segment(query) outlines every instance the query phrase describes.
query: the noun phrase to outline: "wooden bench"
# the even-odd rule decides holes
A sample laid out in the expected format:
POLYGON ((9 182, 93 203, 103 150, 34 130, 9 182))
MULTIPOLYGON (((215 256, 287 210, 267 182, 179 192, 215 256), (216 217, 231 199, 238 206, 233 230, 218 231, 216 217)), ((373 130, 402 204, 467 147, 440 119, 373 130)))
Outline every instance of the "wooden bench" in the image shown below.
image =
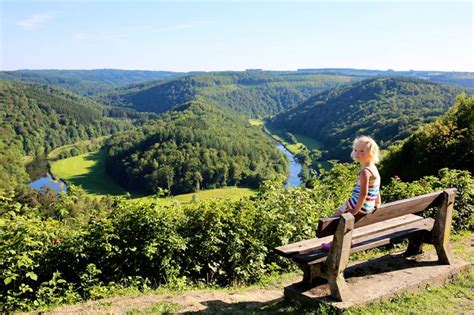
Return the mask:
POLYGON ((340 301, 346 300, 349 295, 343 273, 347 265, 350 254, 382 246, 408 238, 409 242, 404 256, 411 256, 419 254, 423 243, 434 244, 438 257, 439 264, 453 264, 453 258, 448 244, 449 240, 456 189, 448 189, 443 191, 428 194, 384 204, 373 213, 365 215, 359 214, 354 217, 351 213, 346 213, 339 217, 323 218, 319 222, 315 238, 278 247, 273 250, 278 254, 290 259, 304 271, 303 283, 310 288, 327 280, 332 297, 340 301), (414 215, 434 207, 438 208, 436 219, 414 215), (330 251, 323 250, 320 245, 324 242, 333 242, 330 251))

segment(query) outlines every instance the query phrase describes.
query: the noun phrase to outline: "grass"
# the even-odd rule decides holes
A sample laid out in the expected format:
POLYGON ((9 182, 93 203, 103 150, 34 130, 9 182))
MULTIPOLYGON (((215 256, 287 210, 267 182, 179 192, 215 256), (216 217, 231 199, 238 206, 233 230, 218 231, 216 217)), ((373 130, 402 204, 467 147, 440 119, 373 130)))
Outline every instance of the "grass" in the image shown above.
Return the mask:
POLYGON ((233 187, 228 187, 213 189, 205 190, 197 192, 173 196, 165 198, 156 199, 155 197, 151 196, 140 197, 132 199, 131 202, 136 203, 145 203, 156 202, 163 205, 169 205, 177 202, 182 205, 193 203, 195 201, 201 201, 210 199, 221 198, 227 198, 233 200, 237 200, 243 197, 247 196, 251 196, 255 195, 255 190, 248 188, 244 188, 232 186, 233 187))
MULTIPOLYGON (((51 171, 55 177, 65 180, 69 184, 80 186, 90 195, 98 197, 102 197, 107 195, 120 196, 124 196, 128 193, 124 189, 113 181, 107 174, 105 170, 105 151, 101 150, 56 161, 51 163, 51 171)), ((246 196, 250 196, 255 194, 254 190, 248 188, 232 187, 226 187, 217 189, 205 190, 199 192, 180 195, 167 198, 157 198, 153 196, 133 196, 132 202, 145 203, 154 202, 165 205, 175 202, 182 204, 187 204, 193 202, 193 200, 205 200, 213 198, 229 198, 234 200, 246 196)))
POLYGON ((55 177, 64 180, 68 184, 80 186, 89 194, 97 196, 114 195, 125 195, 126 191, 112 180, 107 174, 105 170, 105 151, 100 150, 93 152, 87 153, 73 157, 60 160, 51 163, 51 171, 55 177))
MULTIPOLYGON (((293 134, 298 141, 297 143, 290 143, 287 136, 286 137, 286 132, 273 126, 264 125, 265 127, 274 139, 281 143, 294 155, 298 153, 305 147, 310 150, 316 149, 321 150, 325 149, 322 143, 314 139, 304 135, 300 134, 293 134)), ((328 170, 331 168, 331 164, 327 161, 317 161, 318 165, 318 168, 322 168, 328 170)))
POLYGON ((250 125, 255 126, 263 126, 264 124, 264 122, 262 120, 258 119, 254 119, 250 118, 249 120, 248 118, 248 123, 249 121, 250 125))
POLYGON ((178 304, 167 302, 158 302, 147 308, 143 309, 133 309, 129 311, 128 310, 125 314, 129 315, 142 314, 174 314, 180 310, 180 306, 178 304))
POLYGON ((300 142, 310 150, 316 149, 321 150, 324 148, 324 145, 320 142, 310 137, 301 134, 297 134, 295 133, 292 135, 294 135, 299 142, 300 142))
POLYGON ((59 154, 65 150, 75 147, 84 145, 88 145, 94 143, 100 142, 109 137, 110 136, 104 136, 96 138, 95 138, 74 143, 74 144, 65 145, 54 149, 48 153, 46 158, 49 160, 55 160, 58 158, 59 154))

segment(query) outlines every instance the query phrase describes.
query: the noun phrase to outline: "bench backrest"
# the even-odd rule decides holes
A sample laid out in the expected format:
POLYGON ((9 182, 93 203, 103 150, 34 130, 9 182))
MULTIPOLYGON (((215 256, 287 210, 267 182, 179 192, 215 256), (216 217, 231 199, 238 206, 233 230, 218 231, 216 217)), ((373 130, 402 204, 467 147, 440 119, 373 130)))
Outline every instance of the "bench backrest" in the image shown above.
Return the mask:
MULTIPOLYGON (((384 204, 373 213, 371 214, 357 214, 355 217, 355 221, 354 228, 356 228, 390 219, 408 214, 423 212, 428 209, 434 207, 439 207, 442 203, 447 194, 456 194, 456 189, 452 188, 411 198, 388 203, 384 204)), ((340 217, 320 218, 316 235, 318 238, 335 234, 340 217)))

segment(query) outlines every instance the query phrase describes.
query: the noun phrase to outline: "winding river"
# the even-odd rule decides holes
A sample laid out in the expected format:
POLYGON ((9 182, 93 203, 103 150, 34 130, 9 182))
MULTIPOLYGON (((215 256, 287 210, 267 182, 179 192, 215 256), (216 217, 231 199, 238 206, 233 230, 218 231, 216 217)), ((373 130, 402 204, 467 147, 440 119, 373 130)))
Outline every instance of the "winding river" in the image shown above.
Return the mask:
POLYGON ((299 176, 300 173, 302 169, 302 165, 298 162, 290 151, 284 147, 281 143, 274 141, 275 144, 277 148, 278 149, 286 155, 289 160, 290 164, 289 169, 289 175, 285 184, 285 188, 294 187, 299 186, 302 182, 299 176))

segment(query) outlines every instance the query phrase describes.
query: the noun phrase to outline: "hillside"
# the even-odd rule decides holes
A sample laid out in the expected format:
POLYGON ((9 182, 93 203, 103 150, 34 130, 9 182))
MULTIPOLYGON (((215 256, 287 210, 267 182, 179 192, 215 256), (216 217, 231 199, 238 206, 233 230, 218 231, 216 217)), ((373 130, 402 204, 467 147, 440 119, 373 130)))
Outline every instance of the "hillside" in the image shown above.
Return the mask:
POLYGON ((230 109, 249 117, 265 117, 273 115, 292 107, 301 102, 310 96, 327 89, 351 82, 352 78, 345 76, 315 75, 299 74, 292 72, 246 71, 244 72, 218 72, 194 75, 163 82, 150 82, 117 89, 97 96, 98 100, 108 105, 132 108, 139 111, 146 111, 158 113, 165 112, 175 105, 199 98, 207 103, 211 102, 224 109, 230 109))
POLYGON ((474 89, 474 72, 456 72, 434 71, 421 71, 411 70, 407 71, 381 70, 356 69, 344 68, 327 68, 325 69, 298 69, 298 72, 312 74, 340 75, 364 78, 377 77, 404 77, 424 79, 439 83, 442 83, 464 88, 474 89))
POLYGON ((102 69, 95 70, 32 70, 0 71, 0 79, 6 80, 19 81, 30 83, 45 84, 61 86, 82 95, 90 95, 116 87, 139 83, 147 81, 167 79, 184 75, 184 73, 164 71, 150 71, 128 70, 102 69))
POLYGON ((275 117, 270 121, 270 125, 292 132, 302 134, 313 138, 323 143, 328 150, 324 158, 329 159, 335 158, 345 161, 350 160, 350 148, 353 138, 358 134, 365 134, 373 136, 382 148, 407 137, 421 125, 432 121, 445 112, 453 105, 455 97, 463 91, 459 88, 437 84, 430 81, 404 78, 376 78, 362 81, 349 85, 326 91, 312 97, 296 107, 275 117))
POLYGON ((0 81, 0 131, 2 136, 0 142, 0 163, 2 170, 3 185, 15 184, 15 177, 20 183, 26 180, 21 157, 25 155, 42 156, 51 150, 62 145, 96 137, 113 134, 119 131, 126 130, 148 119, 150 115, 138 113, 128 109, 108 108, 93 101, 63 89, 45 85, 34 85, 12 82, 0 81))
POLYGON ((237 115, 219 110, 197 101, 193 101, 179 106, 164 114, 160 118, 135 131, 118 134, 110 139, 107 144, 108 156, 106 163, 108 173, 118 182, 129 190, 145 193, 156 193, 160 188, 169 190, 172 194, 187 193, 209 188, 214 188, 233 185, 241 185, 256 188, 263 180, 282 176, 288 168, 288 162, 285 156, 277 150, 271 141, 260 129, 252 127, 237 115))
POLYGON ((436 175, 439 169, 446 167, 454 169, 467 170, 474 174, 474 97, 459 96, 454 106, 445 114, 432 123, 422 126, 414 133, 400 144, 389 148, 389 152, 383 160, 381 169, 383 174, 388 178, 395 175, 405 180, 415 180, 427 175, 436 175))

